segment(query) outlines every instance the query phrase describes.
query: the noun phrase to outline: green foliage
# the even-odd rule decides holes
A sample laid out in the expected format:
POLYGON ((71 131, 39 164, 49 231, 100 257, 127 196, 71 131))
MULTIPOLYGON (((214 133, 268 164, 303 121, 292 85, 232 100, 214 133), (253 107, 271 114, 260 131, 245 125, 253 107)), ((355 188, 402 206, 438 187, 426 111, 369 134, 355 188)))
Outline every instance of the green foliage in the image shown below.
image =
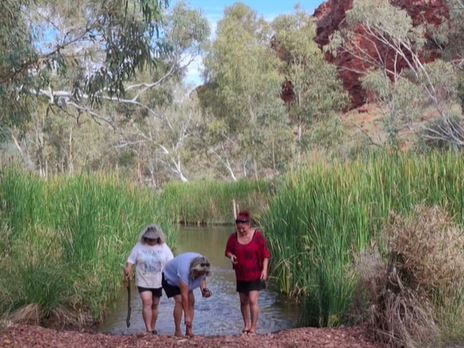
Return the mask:
POLYGON ((457 75, 458 82, 457 89, 457 96, 462 109, 464 109, 464 71, 461 70, 457 75))
POLYGON ((280 63, 271 50, 268 42, 270 33, 267 24, 262 20, 256 18, 256 14, 243 4, 237 4, 225 10, 225 17, 218 23, 217 36, 208 53, 205 63, 209 82, 213 83, 217 102, 217 108, 211 103, 216 116, 227 120, 230 131, 234 132, 243 129, 243 123, 253 125, 260 121, 270 121, 273 115, 282 116, 277 112, 282 109, 282 104, 278 97, 281 83, 277 70, 280 63))
POLYGON ((165 40, 168 45, 173 49, 173 51, 178 53, 187 51, 189 53, 193 56, 199 53, 206 38, 210 36, 210 29, 207 20, 202 16, 200 12, 188 8, 186 4, 181 1, 174 7, 171 13, 167 17, 166 22, 167 26, 162 27, 166 35, 165 40))
POLYGON ((36 54, 32 46, 32 34, 27 31, 26 21, 22 14, 22 7, 30 4, 29 0, 21 1, 2 1, 0 4, 0 11, 2 14, 0 21, 0 121, 4 126, 17 124, 24 120, 30 106, 30 100, 27 98, 17 98, 21 93, 21 86, 28 86, 32 83, 31 78, 27 72, 22 69, 22 64, 28 63, 26 61, 36 59, 36 54))
MULTIPOLYGON (((4 15, 1 21, 0 40, 0 79, 1 83, 0 98, 6 103, 1 103, 3 108, 2 118, 11 124, 18 124, 26 118, 29 104, 28 99, 45 88, 53 90, 65 86, 68 93, 77 102, 85 96, 92 102, 100 101, 103 88, 110 95, 121 96, 124 92, 124 81, 134 76, 137 69, 157 62, 157 57, 160 50, 155 36, 160 22, 162 9, 168 4, 166 0, 115 0, 100 2, 89 0, 76 2, 72 1, 9 1, 2 1, 0 9, 4 15), (60 81, 54 81, 58 75, 60 81), (13 99, 17 105, 10 103, 13 99)), ((53 97, 49 96, 49 103, 54 103, 53 97)))
POLYGON ((444 26, 446 31, 446 38, 443 45, 443 56, 446 61, 453 61, 459 65, 462 73, 464 58, 464 3, 460 0, 447 0, 449 15, 449 21, 446 21, 444 26))
POLYGON ((464 167, 460 156, 452 153, 444 155, 435 153, 426 156, 396 155, 386 154, 373 156, 368 159, 338 164, 317 164, 289 176, 277 192, 261 221, 272 248, 272 274, 276 276, 276 285, 284 293, 305 298, 306 325, 327 326, 337 325, 348 322, 347 317, 353 298, 355 278, 352 272, 353 255, 364 250, 379 233, 391 210, 407 212, 417 203, 445 206, 457 223, 462 224, 464 215, 463 182, 464 167))
POLYGON ((228 163, 227 170, 240 173, 244 176, 254 174, 255 178, 262 176, 264 172, 275 170, 268 158, 285 157, 281 147, 277 145, 272 149, 269 138, 277 140, 282 133, 287 133, 286 139, 291 141, 289 128, 285 121, 286 116, 283 102, 280 97, 282 79, 279 72, 281 63, 270 46, 271 31, 269 25, 263 20, 258 18, 252 10, 243 4, 236 4, 225 10, 224 17, 218 24, 216 38, 207 52, 205 62, 207 82, 206 90, 200 94, 202 104, 214 119, 220 119, 222 123, 212 123, 220 128, 215 127, 208 143, 211 150, 223 163, 228 163), (232 166, 231 162, 238 163, 232 166))
MULTIPOLYGON (((120 99, 99 92, 100 104, 90 106, 89 95, 84 95, 79 99, 72 96, 69 83, 75 79, 84 82, 80 65, 70 64, 63 75, 58 76, 55 70, 48 74, 49 89, 40 89, 39 96, 49 93, 58 93, 46 101, 32 97, 36 102, 27 122, 2 132, 11 143, 10 149, 16 149, 15 155, 31 170, 35 170, 44 176, 60 173, 76 174, 84 171, 113 170, 139 181, 157 185, 176 177, 172 169, 172 160, 181 155, 182 164, 189 176, 189 160, 195 161, 189 142, 192 136, 197 134, 194 126, 199 123, 199 113, 194 111, 194 98, 185 98, 189 91, 179 85, 190 59, 196 55, 209 34, 208 22, 197 11, 188 9, 182 3, 163 14, 163 19, 159 25, 161 38, 153 39, 152 45, 159 44, 167 48, 153 53, 157 64, 145 66, 131 78, 124 81, 125 97, 120 99), (163 146, 171 152, 164 155, 163 146), (189 136, 183 141, 184 131, 189 136)), ((79 27, 84 19, 71 2, 65 1, 55 10, 58 18, 65 14, 69 15, 69 20, 79 27)), ((138 10, 130 5, 127 10, 135 16, 138 10)), ((69 47, 65 53, 71 51, 76 47, 69 47)))
POLYGON ((354 27, 359 24, 363 25, 378 33, 384 33, 389 36, 385 40, 391 40, 395 42, 412 42, 416 46, 412 49, 419 50, 425 43, 425 39, 423 35, 424 28, 420 26, 414 27, 412 20, 407 11, 398 7, 394 6, 387 0, 376 1, 366 0, 357 0, 353 2, 353 6, 351 10, 347 12, 346 19, 349 26, 354 27))
POLYGON ((344 127, 342 123, 338 117, 327 117, 327 118, 314 123, 310 128, 307 136, 304 141, 308 144, 304 147, 316 147, 328 150, 332 150, 344 145, 347 136, 345 132, 344 127))
POLYGON ((421 87, 406 78, 399 78, 394 82, 381 70, 375 70, 365 75, 362 79, 362 86, 368 91, 373 92, 376 96, 378 103, 383 106, 386 111, 384 119, 384 128, 388 136, 389 145, 396 145, 399 132, 422 114, 424 101, 421 87))
POLYGON ((249 181, 241 180, 237 182, 202 181, 187 184, 175 183, 168 184, 164 189, 161 195, 161 201, 164 208, 171 221, 180 223, 191 224, 227 224, 233 222, 233 201, 235 201, 241 209, 249 209, 253 216, 260 216, 271 197, 271 184, 264 181, 249 181))
POLYGON ((300 123, 309 124, 314 121, 326 117, 336 111, 340 111, 343 107, 347 106, 348 98, 337 75, 336 67, 326 62, 322 52, 314 41, 315 35, 315 24, 312 17, 297 9, 294 14, 278 16, 271 24, 275 32, 273 40, 277 52, 285 62, 284 73, 285 80, 290 81, 294 96, 290 104, 290 117, 300 123))
MULTIPOLYGON (((0 283, 0 313, 11 314, 29 304, 39 306, 41 323, 65 309, 75 312, 90 313, 94 320, 99 320, 119 289, 121 281, 121 269, 130 249, 136 241, 140 230, 154 220, 165 228, 169 226, 156 197, 149 191, 138 189, 115 177, 94 175, 71 178, 56 178, 46 181, 20 171, 7 169, 3 171, 0 183, 0 213, 5 225, 1 231, 3 241, 0 245, 0 261, 3 273, 0 283)), ((167 229, 168 242, 172 245, 173 237, 167 229)))
MULTIPOLYGON (((428 63, 427 59, 432 60, 431 55, 447 42, 444 29, 450 25, 445 17, 440 27, 434 28, 428 26, 415 24, 406 11, 385 1, 376 2, 368 0, 358 0, 353 3, 353 8, 346 15, 347 26, 336 32, 327 48, 332 52, 344 52, 361 61, 365 67, 358 72, 361 76, 363 88, 371 92, 386 111, 385 128, 390 145, 397 146, 399 132, 408 127, 417 130, 414 125, 419 115, 423 115, 428 107, 433 107, 436 114, 445 121, 451 116, 449 111, 457 99, 458 85, 457 72, 459 65, 438 58, 428 63), (367 74, 363 73, 366 67, 370 69, 367 74)), ((444 59, 450 59, 449 55, 444 51, 444 59)))

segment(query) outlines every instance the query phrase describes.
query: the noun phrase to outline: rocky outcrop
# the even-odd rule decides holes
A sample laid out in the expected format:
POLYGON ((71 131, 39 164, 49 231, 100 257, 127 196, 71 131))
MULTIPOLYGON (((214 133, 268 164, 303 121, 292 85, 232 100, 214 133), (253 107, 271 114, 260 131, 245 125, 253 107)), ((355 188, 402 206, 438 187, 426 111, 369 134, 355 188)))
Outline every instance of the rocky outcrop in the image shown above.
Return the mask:
MULTIPOLYGON (((344 87, 350 93, 353 108, 361 105, 368 101, 368 96, 361 86, 360 79, 360 75, 372 66, 364 61, 360 60, 348 53, 341 52, 335 56, 326 53, 326 59, 333 64, 337 65, 344 87)), ((352 8, 353 0, 329 0, 316 9, 314 14, 317 24, 316 41, 320 47, 326 45, 329 41, 330 36, 345 25, 345 21, 346 11, 352 8)), ((448 12, 446 0, 391 0, 392 4, 406 10, 411 17, 414 25, 426 24, 438 25, 442 23, 444 19, 448 17, 448 12)), ((379 44, 374 47, 371 41, 367 40, 363 34, 363 29, 360 27, 354 39, 363 50, 372 50, 377 49, 381 51, 381 55, 385 58, 389 69, 395 67, 399 71, 405 67, 405 63, 394 59, 393 52, 390 52, 388 48, 379 44)), ((432 45, 428 45, 422 56, 423 61, 430 61, 436 58, 439 54, 438 50, 432 45)))

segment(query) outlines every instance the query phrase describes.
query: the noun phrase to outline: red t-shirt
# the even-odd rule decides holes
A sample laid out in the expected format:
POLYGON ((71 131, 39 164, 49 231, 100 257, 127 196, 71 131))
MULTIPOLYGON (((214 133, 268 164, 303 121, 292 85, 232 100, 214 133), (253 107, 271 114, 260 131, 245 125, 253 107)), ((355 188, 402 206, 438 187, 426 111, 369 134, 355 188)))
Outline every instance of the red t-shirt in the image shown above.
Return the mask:
POLYGON ((246 282, 260 280, 263 264, 263 260, 266 258, 270 259, 270 253, 266 245, 266 241, 261 232, 256 229, 250 243, 244 245, 239 243, 237 237, 237 233, 234 233, 229 236, 225 251, 226 258, 229 251, 237 257, 237 263, 233 265, 235 272, 237 281, 248 281, 246 282))

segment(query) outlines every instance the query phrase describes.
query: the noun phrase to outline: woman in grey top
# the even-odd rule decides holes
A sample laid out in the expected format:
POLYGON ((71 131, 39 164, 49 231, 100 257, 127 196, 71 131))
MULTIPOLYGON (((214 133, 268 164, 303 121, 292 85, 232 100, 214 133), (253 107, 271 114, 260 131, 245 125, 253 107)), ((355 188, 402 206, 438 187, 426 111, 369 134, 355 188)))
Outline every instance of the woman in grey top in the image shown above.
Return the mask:
POLYGON ((167 263, 163 271, 163 276, 162 285, 168 298, 174 297, 175 303, 173 314, 175 327, 175 336, 182 336, 181 325, 182 314, 184 313, 184 318, 186 330, 185 332, 187 336, 193 336, 192 324, 193 320, 195 299, 193 293, 193 289, 200 288, 203 297, 207 298, 211 296, 211 292, 206 286, 206 276, 210 275, 210 264, 206 257, 200 254, 192 252, 188 252, 180 254, 167 263))

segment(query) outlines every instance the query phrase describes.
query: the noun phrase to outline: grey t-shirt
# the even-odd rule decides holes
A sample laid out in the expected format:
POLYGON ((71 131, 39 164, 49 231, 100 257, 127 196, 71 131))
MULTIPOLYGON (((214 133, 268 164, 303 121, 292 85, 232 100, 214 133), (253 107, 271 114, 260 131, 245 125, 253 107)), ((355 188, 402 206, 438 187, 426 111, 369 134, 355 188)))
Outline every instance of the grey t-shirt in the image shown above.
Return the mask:
POLYGON ((199 287, 201 282, 206 278, 206 276, 202 276, 193 280, 189 275, 190 271, 190 265, 193 260, 198 257, 203 255, 197 253, 191 252, 187 252, 178 255, 168 262, 165 266, 163 270, 165 280, 171 285, 179 286, 181 282, 188 285, 189 290, 193 290, 199 287))

